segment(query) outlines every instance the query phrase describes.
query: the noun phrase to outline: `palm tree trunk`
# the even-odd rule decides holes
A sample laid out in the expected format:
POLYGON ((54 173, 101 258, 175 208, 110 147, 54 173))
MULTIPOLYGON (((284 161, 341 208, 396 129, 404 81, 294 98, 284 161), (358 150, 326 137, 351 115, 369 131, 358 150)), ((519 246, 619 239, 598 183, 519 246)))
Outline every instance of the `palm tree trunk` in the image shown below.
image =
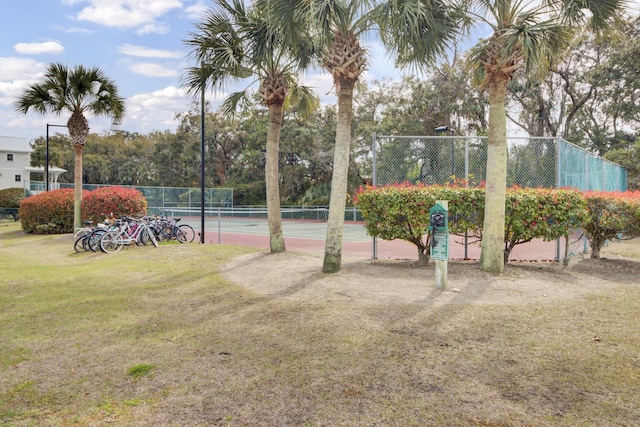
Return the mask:
POLYGON ((334 152, 333 169, 329 210, 323 267, 323 273, 331 273, 339 271, 341 266, 341 255, 347 191, 349 158, 351 137, 351 127, 353 115, 353 83, 343 81, 339 86, 338 97, 338 121, 336 131, 336 140, 334 152))
POLYGON ((267 136, 265 177, 266 181, 267 212, 270 237, 270 247, 271 253, 281 252, 285 251, 285 243, 282 231, 282 225, 280 204, 279 183, 279 144, 280 132, 282 124, 283 108, 282 104, 271 104, 269 107, 269 126, 267 136))
POLYGON ((81 205, 82 201, 82 182, 83 172, 82 168, 83 162, 83 145, 74 144, 74 151, 75 155, 74 162, 74 222, 74 231, 82 227, 81 205))
POLYGON ((504 272, 505 203, 506 197, 507 142, 506 127, 505 96, 507 83, 507 79, 497 79, 491 81, 488 87, 489 103, 489 127, 487 161, 485 207, 482 240, 482 248, 480 262, 482 270, 494 273, 504 272))

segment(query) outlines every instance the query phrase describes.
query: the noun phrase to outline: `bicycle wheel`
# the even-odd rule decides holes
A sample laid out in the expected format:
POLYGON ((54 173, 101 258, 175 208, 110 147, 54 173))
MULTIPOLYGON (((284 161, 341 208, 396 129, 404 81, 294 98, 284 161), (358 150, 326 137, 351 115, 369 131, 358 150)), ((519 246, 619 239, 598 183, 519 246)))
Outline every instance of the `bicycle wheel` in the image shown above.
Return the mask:
POLYGON ((111 231, 103 234, 99 241, 99 244, 102 251, 106 253, 113 253, 117 252, 122 248, 123 244, 121 236, 118 231, 111 231))
POLYGON ((102 236, 107 231, 103 229, 96 229, 86 238, 85 242, 87 250, 94 252, 100 251, 100 240, 102 236))
POLYGON ((177 240, 181 243, 190 243, 194 241, 195 235, 194 229, 189 225, 183 224, 177 227, 176 236, 177 240))
POLYGON ((74 235, 74 243, 78 238, 83 237, 89 234, 93 231, 93 229, 87 228, 80 228, 74 235))
POLYGON ((154 232, 147 228, 147 229, 144 230, 148 236, 152 244, 157 248, 159 245, 158 240, 157 240, 154 232))
POLYGON ((162 240, 163 238, 162 231, 161 233, 161 228, 158 224, 154 224, 148 226, 154 235, 154 236, 158 242, 162 240))
POLYGON ((76 253, 82 252, 87 250, 84 242, 87 238, 89 234, 84 234, 86 235, 80 235, 82 236, 76 238, 74 244, 74 249, 76 253))
POLYGON ((173 226, 172 226, 168 224, 164 224, 160 226, 160 233, 159 233, 162 239, 170 240, 175 238, 173 232, 173 226))
POLYGON ((156 247, 158 247, 158 241, 155 235, 155 233, 149 228, 147 227, 141 231, 140 238, 140 242, 144 245, 152 244, 156 247))

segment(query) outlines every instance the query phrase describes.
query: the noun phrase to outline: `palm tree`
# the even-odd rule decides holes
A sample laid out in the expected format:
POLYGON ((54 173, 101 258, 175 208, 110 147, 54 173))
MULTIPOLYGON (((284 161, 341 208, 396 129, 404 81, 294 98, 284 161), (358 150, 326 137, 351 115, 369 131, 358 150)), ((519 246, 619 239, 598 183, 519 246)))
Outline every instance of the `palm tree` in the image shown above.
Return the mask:
POLYGON ((214 9, 208 11, 202 22, 196 24, 196 29, 185 42, 191 49, 190 56, 202 65, 188 69, 184 85, 193 93, 201 92, 207 83, 218 89, 230 81, 251 80, 244 90, 231 94, 222 105, 223 114, 232 117, 238 106, 251 103, 250 90, 255 82, 259 82, 258 92, 260 103, 269 109, 269 127, 267 133, 265 174, 271 253, 286 251, 282 228, 279 186, 279 144, 285 101, 296 102, 299 112, 308 112, 316 108, 319 102, 309 89, 297 85, 295 71, 306 66, 308 58, 303 49, 293 54, 291 48, 273 28, 256 7, 248 9, 241 0, 214 0, 214 9))
POLYGON ((72 113, 67 122, 67 126, 74 148, 75 155, 74 178, 74 225, 76 229, 82 226, 81 212, 82 190, 82 177, 83 151, 90 128, 85 113, 93 115, 109 117, 114 123, 118 123, 122 120, 124 113, 124 100, 119 96, 117 88, 113 80, 109 79, 99 68, 86 68, 80 65, 70 69, 63 64, 53 63, 46 70, 42 80, 33 84, 22 93, 15 105, 16 110, 25 115, 30 110, 40 114, 53 113, 60 115, 65 112, 72 113))
POLYGON ((523 68, 532 76, 547 69, 550 63, 558 59, 570 40, 574 29, 585 23, 588 17, 592 26, 597 29, 603 27, 619 12, 623 2, 619 0, 586 0, 578 2, 571 0, 550 0, 532 3, 522 0, 471 0, 468 15, 489 26, 494 32, 488 39, 483 40, 468 52, 468 58, 475 69, 476 82, 487 89, 489 98, 489 121, 485 209, 481 258, 481 268, 486 271, 498 273, 504 271, 504 236, 507 148, 505 98, 507 84, 517 70, 523 68))
POLYGON ((339 272, 341 265, 341 254, 347 193, 347 181, 350 151, 354 88, 367 66, 367 52, 360 41, 378 26, 382 40, 400 65, 415 63, 428 64, 439 54, 443 52, 454 33, 453 23, 444 7, 444 2, 440 0, 373 1, 363 0, 265 0, 271 8, 275 20, 280 22, 286 34, 294 38, 297 34, 293 23, 305 23, 301 26, 309 31, 299 38, 314 36, 316 53, 320 58, 322 68, 331 73, 338 98, 338 110, 329 213, 323 265, 323 273, 339 272))

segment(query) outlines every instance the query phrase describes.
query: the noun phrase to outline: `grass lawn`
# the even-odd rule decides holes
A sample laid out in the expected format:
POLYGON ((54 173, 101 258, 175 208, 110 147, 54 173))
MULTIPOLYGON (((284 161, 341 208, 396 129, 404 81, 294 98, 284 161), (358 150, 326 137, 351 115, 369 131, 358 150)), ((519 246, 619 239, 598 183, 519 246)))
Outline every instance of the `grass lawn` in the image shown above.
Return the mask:
POLYGON ((640 277, 600 294, 543 305, 370 305, 350 302, 299 302, 261 296, 225 281, 219 272, 229 259, 256 249, 221 245, 163 244, 159 247, 125 247, 119 254, 74 253, 71 235, 26 236, 15 222, 0 222, 0 426, 86 426, 91 425, 150 426, 635 426, 640 418, 640 277))

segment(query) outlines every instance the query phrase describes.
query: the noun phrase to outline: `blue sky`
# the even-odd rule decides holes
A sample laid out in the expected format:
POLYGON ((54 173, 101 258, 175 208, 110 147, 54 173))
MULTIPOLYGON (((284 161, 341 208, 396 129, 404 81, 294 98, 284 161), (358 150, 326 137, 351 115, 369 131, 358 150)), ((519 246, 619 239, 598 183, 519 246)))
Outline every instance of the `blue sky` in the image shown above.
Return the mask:
MULTIPOLYGON (((210 0, 23 0, 4 2, 0 22, 2 33, 0 40, 0 135, 25 137, 31 140, 45 134, 46 124, 66 124, 67 116, 41 116, 31 112, 26 116, 15 113, 13 104, 24 89, 40 78, 47 65, 58 61, 70 67, 81 64, 88 67, 97 66, 118 85, 121 95, 125 98, 126 114, 121 129, 143 133, 176 129, 175 114, 189 110, 194 101, 181 89, 180 78, 186 66, 186 51, 183 41, 209 5, 210 0)), ((367 80, 398 78, 401 74, 384 55, 379 43, 368 41, 367 47, 371 53, 370 70, 363 76, 367 80)), ((318 71, 305 76, 304 83, 314 88, 324 103, 335 103, 329 74, 318 71)), ((111 125, 106 118, 88 117, 92 132, 107 133, 111 125)), ((225 93, 209 93, 207 98, 215 109, 225 93)), ((640 0, 632 0, 636 14, 640 0)))
MULTIPOLYGON (((186 50, 183 42, 210 3, 208 0, 23 0, 5 2, 0 20, 2 31, 0 48, 0 135, 25 137, 30 140, 45 134, 47 124, 66 124, 67 116, 41 116, 31 112, 25 116, 15 112, 13 104, 22 91, 40 77, 49 63, 60 62, 70 67, 81 64, 88 67, 97 66, 110 78, 115 81, 126 103, 126 115, 121 129, 146 133, 153 130, 175 130, 175 113, 187 111, 193 103, 180 87, 180 78, 186 65, 186 50)), ((305 84, 314 87, 325 103, 335 102, 335 96, 325 94, 331 90, 331 77, 325 73, 318 72, 305 77, 305 84)), ((369 80, 387 77, 397 77, 401 74, 382 56, 375 59, 376 68, 366 75, 369 80)), ((106 118, 88 117, 92 132, 103 133, 109 131, 110 125, 106 118)), ((224 93, 210 93, 206 96, 215 108, 224 97, 224 93)), ((377 46, 370 46, 375 57, 377 46)))

